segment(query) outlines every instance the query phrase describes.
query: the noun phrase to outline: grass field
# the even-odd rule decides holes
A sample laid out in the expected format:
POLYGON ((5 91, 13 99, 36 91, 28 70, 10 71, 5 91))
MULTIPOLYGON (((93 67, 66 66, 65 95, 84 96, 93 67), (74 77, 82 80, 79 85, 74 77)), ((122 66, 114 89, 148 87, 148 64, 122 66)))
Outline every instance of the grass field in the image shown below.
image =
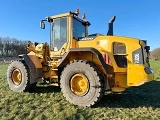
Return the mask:
MULTIPOLYGON (((86 108, 75 106, 67 102, 63 97, 59 87, 42 85, 39 84, 31 93, 19 93, 13 92, 9 89, 6 78, 6 72, 8 65, 6 64, 1 64, 0 67, 0 120, 14 120, 12 119, 19 120, 21 119, 26 120, 44 120, 48 119, 61 120, 123 120, 121 119, 128 120, 142 120, 146 119, 150 120, 152 119, 156 120, 160 119, 160 81, 154 80, 143 85, 139 87, 135 87, 127 89, 126 91, 118 94, 112 93, 106 93, 103 99, 99 103, 94 106, 90 108, 86 108)), ((158 70, 158 65, 160 65, 160 61, 151 61, 151 65, 154 70, 158 70)), ((159 73, 157 73, 155 77, 159 78, 159 73)))
POLYGON ((153 68, 155 74, 154 75, 155 79, 160 79, 160 61, 150 61, 151 65, 151 68, 153 68))

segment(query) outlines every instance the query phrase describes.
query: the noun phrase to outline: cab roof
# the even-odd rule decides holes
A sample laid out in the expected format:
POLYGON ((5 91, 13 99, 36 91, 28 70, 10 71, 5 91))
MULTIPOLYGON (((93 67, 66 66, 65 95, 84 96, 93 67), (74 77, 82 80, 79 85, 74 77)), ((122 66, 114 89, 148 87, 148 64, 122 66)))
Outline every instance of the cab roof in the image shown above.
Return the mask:
POLYGON ((53 19, 65 17, 70 16, 72 16, 79 21, 83 23, 89 25, 87 26, 91 25, 90 22, 84 19, 80 19, 78 16, 78 14, 70 11, 70 12, 65 13, 61 14, 59 14, 51 16, 47 16, 46 19, 53 19))

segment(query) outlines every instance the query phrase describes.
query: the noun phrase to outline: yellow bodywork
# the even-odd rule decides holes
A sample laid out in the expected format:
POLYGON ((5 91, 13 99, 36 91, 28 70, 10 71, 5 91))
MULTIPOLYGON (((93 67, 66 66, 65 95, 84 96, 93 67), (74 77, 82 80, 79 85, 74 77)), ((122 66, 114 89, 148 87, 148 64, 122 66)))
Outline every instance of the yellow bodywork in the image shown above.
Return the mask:
MULTIPOLYGON (((43 78, 49 79, 53 82, 58 82, 58 77, 59 75, 58 70, 58 66, 62 59, 66 54, 68 55, 64 61, 63 60, 62 64, 64 67, 72 61, 77 60, 86 60, 94 62, 97 66, 103 73, 106 77, 106 79, 111 79, 112 83, 113 81, 113 86, 110 86, 112 91, 119 92, 123 91, 127 88, 131 86, 137 86, 141 85, 149 80, 153 80, 153 74, 147 74, 144 70, 146 64, 145 60, 143 64, 135 64, 133 60, 132 52, 138 49, 143 49, 143 53, 145 45, 144 42, 134 38, 123 37, 117 36, 113 36, 97 35, 95 38, 91 39, 77 40, 73 38, 73 32, 72 34, 73 29, 72 26, 73 18, 73 14, 69 13, 62 14, 54 16, 50 16, 50 18, 54 19, 63 17, 67 17, 67 27, 68 25, 67 32, 67 42, 62 46, 60 50, 56 51, 51 51, 47 45, 43 44, 39 44, 35 47, 32 43, 28 48, 28 55, 31 60, 32 60, 36 67, 37 68, 43 68, 43 78), (70 49, 71 48, 78 48, 76 49, 85 48, 93 48, 99 51, 102 55, 106 55, 107 54, 109 58, 109 62, 106 64, 112 68, 109 72, 105 71, 101 63, 95 54, 94 54, 90 51, 79 51, 68 53, 70 49), (126 47, 126 53, 114 53, 114 50, 113 45, 118 42, 124 44, 126 47), (121 67, 118 66, 115 59, 116 56, 123 56, 127 61, 127 66, 121 67)), ((85 94, 88 89, 88 85, 87 80, 83 75, 78 74, 78 75, 73 76, 71 80, 71 87, 73 92, 78 95, 82 95, 85 94), (74 82, 77 81, 78 79, 78 82, 74 82)), ((146 57, 145 53, 142 57, 146 57)), ((88 34, 88 31, 86 31, 86 34, 88 34)))
MULTIPOLYGON (((96 49, 103 54, 103 53, 107 53, 109 56, 111 62, 110 64, 113 68, 113 73, 115 77, 115 85, 113 89, 112 90, 116 92, 126 90, 124 89, 130 86, 137 86, 141 85, 149 80, 153 80, 153 74, 148 75, 144 70, 145 65, 143 64, 134 64, 132 60, 132 52, 137 49, 141 48, 139 44, 139 40, 138 39, 122 37, 118 36, 99 36, 94 39, 95 40, 87 41, 81 41, 76 44, 78 48, 85 47, 92 47, 96 49), (125 44, 126 46, 126 54, 125 55, 127 59, 127 67, 123 68, 118 67, 114 58, 113 47, 113 43, 116 43, 114 42, 119 42, 125 44)), ((87 58, 92 61, 91 56, 89 59, 89 54, 85 57, 82 59, 87 58)), ((94 62, 97 63, 99 62, 97 61, 93 59, 94 62)), ((77 58, 80 59, 82 58, 77 58)))

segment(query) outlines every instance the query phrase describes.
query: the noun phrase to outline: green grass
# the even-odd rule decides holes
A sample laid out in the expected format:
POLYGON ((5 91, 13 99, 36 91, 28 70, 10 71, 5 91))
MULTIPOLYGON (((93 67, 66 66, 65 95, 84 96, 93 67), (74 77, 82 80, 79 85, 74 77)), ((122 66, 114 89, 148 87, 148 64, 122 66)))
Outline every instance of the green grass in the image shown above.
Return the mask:
MULTIPOLYGON (((123 120, 121 119, 128 120, 130 119, 135 120, 142 120, 146 119, 150 120, 152 119, 156 120, 160 119, 160 81, 154 80, 143 85, 138 87, 129 88, 124 92, 117 94, 110 93, 106 93, 103 99, 98 103, 94 106, 90 108, 86 108, 75 106, 66 101, 62 95, 59 87, 42 85, 40 83, 32 92, 18 93, 14 92, 9 89, 6 78, 6 72, 8 65, 6 64, 4 65, 0 65, 0 120, 14 120, 12 119, 18 120, 22 119, 31 120, 33 119, 38 120, 52 119, 59 120, 110 120, 108 119, 115 120, 123 120)), ((155 66, 157 66, 156 64, 155 62, 155 66)))
POLYGON ((158 61, 150 61, 151 65, 151 67, 154 71, 155 74, 154 75, 155 79, 160 79, 160 61, 156 60, 158 61))

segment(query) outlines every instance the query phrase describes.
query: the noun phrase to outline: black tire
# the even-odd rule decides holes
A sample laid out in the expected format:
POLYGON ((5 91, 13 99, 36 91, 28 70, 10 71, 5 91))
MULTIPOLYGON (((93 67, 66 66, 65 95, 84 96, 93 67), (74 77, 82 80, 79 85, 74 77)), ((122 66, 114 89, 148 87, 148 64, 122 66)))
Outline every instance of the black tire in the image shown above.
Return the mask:
MULTIPOLYGON (((103 97, 104 93, 104 84, 102 76, 103 76, 97 67, 92 63, 88 61, 84 61, 80 60, 79 61, 75 61, 68 65, 64 69, 61 75, 60 85, 63 95, 66 99, 67 100, 71 103, 75 105, 86 107, 89 107, 95 104, 103 97), (87 78, 88 83, 88 87, 87 91, 83 92, 85 93, 83 94, 78 95, 73 92, 73 91, 71 87, 71 83, 72 79, 75 79, 72 77, 78 75, 76 74, 80 75, 78 74, 82 75, 81 74, 87 78)), ((77 79, 74 80, 77 81, 77 79)))
POLYGON ((7 72, 7 79, 10 89, 16 92, 21 92, 28 91, 30 88, 31 87, 29 83, 29 71, 27 67, 28 66, 23 65, 25 64, 19 61, 13 61, 9 66, 7 72))

